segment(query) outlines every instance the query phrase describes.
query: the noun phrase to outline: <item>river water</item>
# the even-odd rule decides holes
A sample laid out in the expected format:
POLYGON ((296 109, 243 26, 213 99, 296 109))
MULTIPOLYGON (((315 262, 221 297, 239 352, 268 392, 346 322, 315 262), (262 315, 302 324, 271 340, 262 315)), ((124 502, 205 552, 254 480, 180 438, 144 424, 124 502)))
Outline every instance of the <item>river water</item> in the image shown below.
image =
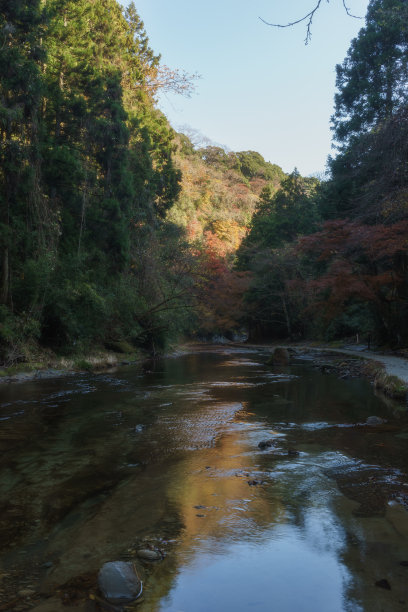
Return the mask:
POLYGON ((408 609, 408 421, 406 411, 375 396, 368 381, 342 380, 315 370, 305 358, 287 367, 268 366, 266 349, 202 346, 173 358, 161 360, 143 371, 129 366, 110 374, 89 374, 3 386, 0 391, 0 610, 57 610, 47 602, 63 599, 67 609, 86 610, 84 599, 94 587, 97 569, 107 560, 135 560, 144 583, 143 599, 129 608, 143 612, 244 612, 258 611, 295 612, 391 612, 408 609), (148 547, 161 549, 165 559, 155 563, 137 561, 137 550, 148 547), (363 423, 372 415, 387 419, 385 425, 368 426, 363 423), (270 446, 257 446, 265 440, 270 446))

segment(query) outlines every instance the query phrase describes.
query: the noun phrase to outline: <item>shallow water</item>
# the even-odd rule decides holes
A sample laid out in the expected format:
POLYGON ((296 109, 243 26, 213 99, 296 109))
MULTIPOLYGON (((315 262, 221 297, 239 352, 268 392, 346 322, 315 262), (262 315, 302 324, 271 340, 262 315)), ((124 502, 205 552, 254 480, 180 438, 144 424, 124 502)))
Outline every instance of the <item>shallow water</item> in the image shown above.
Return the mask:
POLYGON ((18 601, 18 606, 30 608, 77 576, 75 589, 63 588, 74 602, 92 588, 95 572, 106 560, 136 560, 139 547, 159 547, 166 556, 160 563, 137 563, 145 583, 143 601, 134 608, 142 612, 245 612, 253 610, 287 612, 397 611, 408 607, 407 577, 408 545, 408 420, 405 411, 386 404, 365 380, 343 380, 315 371, 307 361, 287 367, 265 366, 267 355, 261 350, 226 347, 198 347, 190 353, 158 362, 144 373, 128 366, 112 374, 87 375, 12 385, 0 388, 0 547, 0 604, 14 599, 21 588, 31 588, 37 595, 18 601), (362 424, 372 414, 388 420, 384 426, 369 427, 362 424), (268 439, 272 444, 263 450, 257 444, 268 439), (385 579, 391 590, 374 584, 385 579))

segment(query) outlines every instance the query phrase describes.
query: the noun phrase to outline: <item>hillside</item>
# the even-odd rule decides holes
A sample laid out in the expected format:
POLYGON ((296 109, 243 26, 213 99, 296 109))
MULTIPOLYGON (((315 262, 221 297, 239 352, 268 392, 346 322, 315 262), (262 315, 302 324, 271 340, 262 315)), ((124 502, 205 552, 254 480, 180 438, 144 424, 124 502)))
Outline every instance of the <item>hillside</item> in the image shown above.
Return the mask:
POLYGON ((181 191, 176 201, 167 213, 167 220, 185 228, 189 242, 201 245, 210 244, 219 255, 232 258, 249 230, 249 225, 260 201, 259 196, 267 186, 272 192, 276 192, 285 174, 279 166, 266 162, 260 154, 252 151, 240 152, 228 152, 217 146, 211 146, 195 149, 186 135, 179 134, 177 140, 178 147, 175 156, 175 164, 181 172, 181 191))

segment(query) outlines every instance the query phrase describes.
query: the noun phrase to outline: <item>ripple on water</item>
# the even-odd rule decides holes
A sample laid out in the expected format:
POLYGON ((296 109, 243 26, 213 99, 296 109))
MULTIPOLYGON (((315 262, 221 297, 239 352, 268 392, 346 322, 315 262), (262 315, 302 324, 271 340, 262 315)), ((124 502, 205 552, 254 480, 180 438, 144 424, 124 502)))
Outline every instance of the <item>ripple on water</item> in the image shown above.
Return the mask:
POLYGON ((260 362, 258 362, 242 359, 233 359, 235 360, 224 361, 226 362, 219 364, 223 367, 258 367, 262 365, 260 362))
POLYGON ((0 417, 0 421, 4 421, 9 420, 15 417, 21 416, 25 414, 25 411, 23 410, 20 411, 12 412, 9 414, 5 416, 0 417))
POLYGON ((237 402, 233 403, 214 403, 202 409, 198 412, 184 412, 182 419, 179 414, 164 414, 158 418, 158 425, 163 433, 163 437, 167 438, 166 432, 171 432, 171 446, 176 449, 192 450, 200 448, 209 448, 214 446, 215 440, 221 432, 226 430, 237 412, 243 409, 242 403, 237 402))
POLYGON ((295 375, 283 373, 265 373, 263 377, 267 378, 269 382, 287 382, 301 378, 297 375, 295 375))
POLYGON ((257 383, 245 382, 239 382, 231 380, 229 381, 217 381, 209 383, 207 383, 208 387, 213 388, 221 387, 221 388, 225 387, 228 388, 232 387, 241 388, 247 388, 260 386, 265 384, 267 383, 261 382, 257 383))
MULTIPOLYGON (((353 599, 351 576, 377 599, 390 595, 375 588, 371 570, 384 572, 374 580, 392 573, 392 594, 397 602, 399 561, 408 557, 392 552, 389 568, 383 564, 385 547, 394 548, 401 539, 396 527, 389 544, 390 529, 379 548, 374 548, 385 526, 380 511, 393 494, 399 502, 398 489, 407 480, 399 471, 380 467, 374 454, 360 455, 366 447, 353 446, 347 431, 318 434, 326 428, 347 426, 329 421, 367 418, 365 402, 358 396, 353 410, 344 411, 341 402, 353 401, 352 393, 339 398, 347 382, 325 384, 321 373, 314 374, 316 385, 308 379, 290 384, 297 376, 265 371, 241 350, 223 349, 212 362, 210 349, 199 364, 199 356, 166 372, 152 372, 140 383, 127 386, 105 377, 84 377, 65 384, 66 392, 57 385, 41 387, 46 402, 73 401, 55 420, 40 420, 46 410, 32 410, 41 427, 38 431, 27 428, 27 448, 11 448, 1 491, 3 499, 15 505, 4 510, 12 528, 40 518, 33 528, 40 531, 45 516, 67 516, 63 526, 52 531, 46 526, 50 538, 43 561, 58 559, 55 569, 62 585, 71 569, 77 575, 97 566, 97 555, 116 559, 128 548, 135 530, 178 538, 163 564, 148 576, 145 603, 140 602, 140 612, 165 611, 221 612, 275 609, 279 612, 336 612, 385 609, 392 612, 400 608, 382 599, 376 608, 353 599), (280 430, 277 446, 282 455, 259 451, 258 441, 274 436, 280 430), (355 524, 362 531, 354 565, 345 533, 349 530, 353 537, 355 524), (261 380, 271 387, 244 391, 261 380), (300 454, 296 458, 287 454, 291 441, 300 454), (115 400, 115 391, 130 390, 129 395, 115 400), (84 494, 94 506, 84 506, 84 494), (159 384, 175 379, 175 385, 159 384), (325 398, 320 401, 320 382, 325 398), (248 484, 251 479, 267 484, 248 484), (274 385, 283 382, 284 392, 274 385), (276 389, 286 397, 272 395, 276 389)), ((16 415, 27 406, 8 401, 2 408, 1 416, 16 415)), ((380 447, 391 466, 396 454, 386 455, 387 445, 380 447)), ((26 566, 36 567, 37 560, 28 556, 26 566)), ((373 402, 367 390, 366 402, 373 402)))
POLYGON ((304 423, 300 425, 300 428, 306 430, 310 431, 317 430, 326 429, 334 426, 331 424, 327 422, 312 422, 310 423, 304 423))

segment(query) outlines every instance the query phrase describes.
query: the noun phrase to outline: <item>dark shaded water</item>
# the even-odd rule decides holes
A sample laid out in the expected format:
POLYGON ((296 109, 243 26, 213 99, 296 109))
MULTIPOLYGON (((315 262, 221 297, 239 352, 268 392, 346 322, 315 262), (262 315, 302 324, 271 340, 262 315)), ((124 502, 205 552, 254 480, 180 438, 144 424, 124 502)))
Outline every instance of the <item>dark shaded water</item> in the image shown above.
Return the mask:
POLYGON ((262 350, 201 347, 188 354, 158 362, 149 373, 126 368, 110 375, 86 375, 0 388, 0 545, 0 608, 27 587, 33 594, 16 600, 17 609, 42 607, 42 600, 70 580, 81 589, 62 588, 59 593, 77 604, 92 586, 96 570, 107 560, 134 560, 139 547, 156 546, 166 553, 162 563, 140 565, 145 584, 143 601, 133 608, 145 612, 228 612, 266 611, 289 612, 394 611, 407 609, 408 551, 408 421, 405 411, 394 408, 375 396, 370 385, 364 380, 342 381, 314 370, 305 361, 287 368, 264 366, 267 356, 262 350), (369 427, 360 424, 373 415, 388 419, 385 426, 369 427), (271 446, 262 451, 257 445, 261 440, 271 440, 271 446), (391 590, 374 584, 385 579, 391 590))

